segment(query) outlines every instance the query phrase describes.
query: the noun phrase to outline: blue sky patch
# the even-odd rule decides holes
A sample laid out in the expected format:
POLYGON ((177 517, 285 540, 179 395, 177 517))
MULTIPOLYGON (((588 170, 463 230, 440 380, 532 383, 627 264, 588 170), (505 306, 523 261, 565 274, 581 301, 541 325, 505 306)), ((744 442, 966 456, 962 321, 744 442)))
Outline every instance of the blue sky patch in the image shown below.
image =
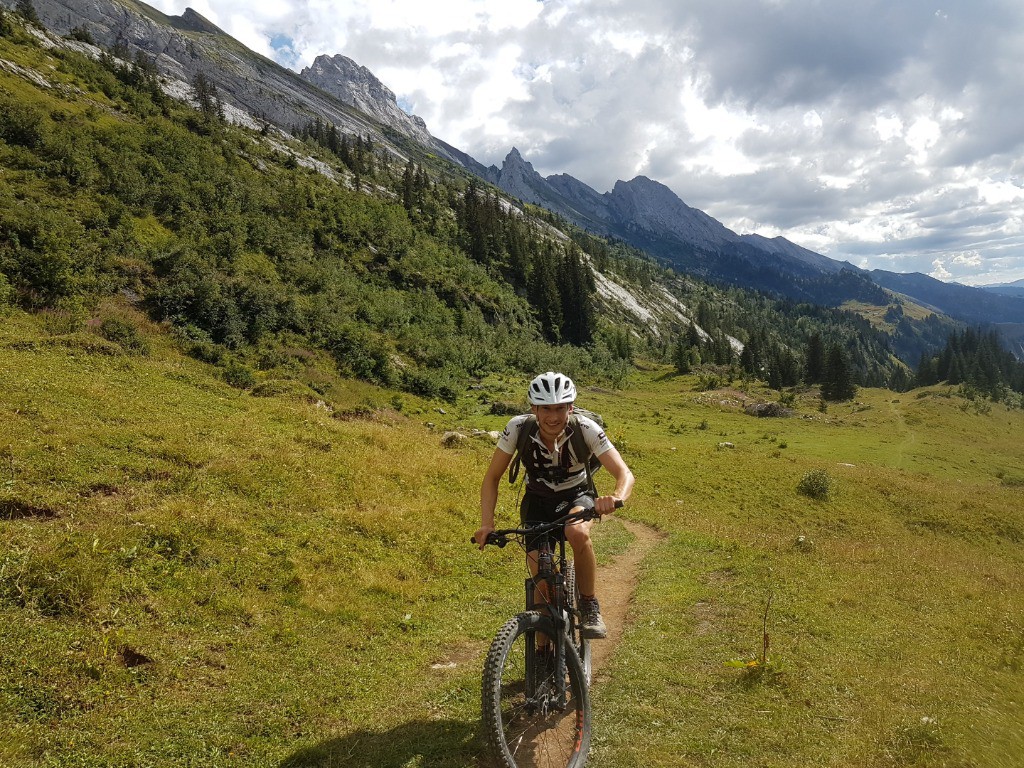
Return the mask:
POLYGON ((284 66, 291 68, 297 63, 298 55, 294 47, 294 39, 284 34, 279 33, 270 38, 270 45, 274 52, 274 59, 284 66))

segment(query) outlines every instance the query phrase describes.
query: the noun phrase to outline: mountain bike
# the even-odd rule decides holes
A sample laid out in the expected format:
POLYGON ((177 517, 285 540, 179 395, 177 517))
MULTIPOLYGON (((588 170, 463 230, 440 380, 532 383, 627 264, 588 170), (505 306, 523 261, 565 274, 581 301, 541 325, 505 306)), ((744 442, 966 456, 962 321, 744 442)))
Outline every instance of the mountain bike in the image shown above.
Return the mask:
POLYGON ((570 524, 594 519, 599 515, 588 509, 551 522, 491 532, 486 543, 503 547, 513 540, 526 550, 526 537, 542 537, 537 556, 537 574, 525 579, 526 610, 507 621, 493 641, 484 664, 482 692, 482 711, 489 751, 496 764, 504 768, 582 768, 586 763, 591 737, 591 711, 589 693, 591 668, 589 643, 581 634, 574 564, 566 558, 564 538, 559 538, 556 553, 545 535, 570 524))

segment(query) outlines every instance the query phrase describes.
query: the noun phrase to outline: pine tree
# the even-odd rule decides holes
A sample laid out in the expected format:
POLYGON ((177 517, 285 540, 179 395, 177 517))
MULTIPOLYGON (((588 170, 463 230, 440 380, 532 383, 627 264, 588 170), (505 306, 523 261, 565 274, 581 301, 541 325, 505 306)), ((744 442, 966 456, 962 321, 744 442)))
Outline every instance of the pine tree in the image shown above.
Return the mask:
POLYGON ((854 382, 851 366, 845 353, 839 344, 834 344, 829 348, 825 361, 825 369, 821 389, 823 399, 829 401, 844 401, 853 399, 856 393, 856 386, 854 382))
POLYGON ((947 373, 945 379, 949 384, 954 385, 960 384, 963 380, 964 375, 963 373, 964 365, 962 356, 958 353, 954 353, 951 357, 947 373))
POLYGON ((686 340, 688 346, 699 349, 702 343, 702 338, 696 324, 691 321, 686 330, 686 340))
POLYGON ((930 356, 926 353, 922 352, 917 366, 915 378, 915 386, 921 387, 934 385, 938 382, 937 367, 937 357, 930 356))
POLYGON ((904 366, 897 366, 892 369, 887 385, 888 388, 896 392, 906 392, 911 386, 912 382, 912 378, 904 366))
POLYGON ((31 0, 17 0, 15 7, 15 12, 27 21, 38 26, 43 26, 35 8, 31 0))
POLYGON ((673 364, 677 373, 682 374, 690 373, 692 369, 691 364, 690 348, 686 343, 685 338, 679 336, 676 340, 673 350, 673 364))
POLYGON ((593 276, 583 259, 582 253, 575 244, 571 244, 558 266, 557 275, 557 286, 561 298, 563 322, 562 329, 562 338, 565 342, 581 346, 590 343, 593 337, 593 329, 595 312, 592 298, 595 288, 593 276))
POLYGON ((193 96, 198 104, 200 111, 205 119, 209 121, 223 121, 224 117, 223 108, 216 85, 201 71, 194 76, 192 83, 193 96))
POLYGON ((807 341, 807 345, 804 364, 804 381, 809 384, 821 383, 824 374, 825 366, 825 360, 824 347, 820 333, 815 332, 811 334, 807 341))
POLYGON ((530 302, 535 310, 544 335, 550 341, 556 343, 561 342, 561 331, 563 322, 561 298, 558 291, 556 274, 557 270, 553 249, 549 243, 534 257, 528 289, 530 302))
POLYGON ((414 209, 415 199, 414 179, 415 177, 415 164, 410 160, 404 169, 402 183, 402 197, 403 205, 407 211, 411 213, 414 209))

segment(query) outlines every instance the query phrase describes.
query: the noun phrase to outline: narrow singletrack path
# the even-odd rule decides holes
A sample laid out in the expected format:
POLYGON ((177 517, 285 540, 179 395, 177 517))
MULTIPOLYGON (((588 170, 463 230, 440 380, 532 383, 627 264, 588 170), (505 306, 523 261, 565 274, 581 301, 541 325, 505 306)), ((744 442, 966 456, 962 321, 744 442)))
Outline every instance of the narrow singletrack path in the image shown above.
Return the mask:
POLYGON ((613 561, 599 568, 597 582, 597 592, 601 605, 602 615, 608 628, 607 639, 591 642, 593 679, 595 683, 600 683, 602 669, 620 641, 626 627, 628 613, 639 579, 640 567, 644 559, 664 536, 647 525, 616 517, 635 538, 625 553, 615 557, 613 561))
MULTIPOLYGON (((639 581, 640 569, 643 560, 665 536, 647 525, 616 517, 618 521, 633 535, 634 539, 624 553, 616 556, 608 563, 599 567, 597 577, 597 594, 600 600, 602 614, 609 631, 605 640, 591 641, 592 676, 593 684, 600 684, 602 677, 602 669, 613 654, 625 631, 630 606, 639 581)), ((535 742, 527 741, 524 752, 531 755, 530 760, 533 768, 564 768, 565 762, 564 757, 549 756, 542 752, 539 740, 535 742)), ((572 730, 573 724, 568 716, 555 727, 568 733, 572 730)), ((491 764, 482 754, 477 764, 482 768, 491 764)), ((595 712, 595 719, 599 721, 601 715, 595 712)))
POLYGON ((912 449, 917 439, 916 431, 911 426, 907 424, 904 412, 901 406, 897 405, 897 401, 890 401, 889 406, 891 411, 898 422, 898 428, 901 439, 897 447, 897 452, 894 462, 894 466, 899 469, 903 469, 908 462, 907 455, 908 449, 912 449))

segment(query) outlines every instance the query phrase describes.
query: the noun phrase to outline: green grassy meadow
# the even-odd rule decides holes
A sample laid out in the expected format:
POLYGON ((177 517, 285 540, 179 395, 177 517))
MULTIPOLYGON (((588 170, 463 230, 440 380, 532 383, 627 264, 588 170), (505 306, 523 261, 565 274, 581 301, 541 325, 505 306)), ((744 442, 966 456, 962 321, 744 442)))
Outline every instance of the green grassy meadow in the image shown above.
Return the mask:
MULTIPOLYGON (((453 449, 441 446, 445 430, 499 430, 507 417, 490 415, 490 401, 517 402, 525 382, 487 378, 451 406, 334 377, 314 353, 296 353, 288 372, 257 372, 257 387, 244 392, 223 381, 223 370, 183 356, 163 329, 134 317, 145 345, 134 349, 100 337, 94 323, 14 312, 0 322, 0 713, 0 766, 478 766, 479 669, 490 638, 521 602, 521 557, 511 550, 479 552, 467 542, 478 521, 477 492, 493 443, 473 435, 453 449)), ((955 396, 945 386, 903 393, 862 389, 854 402, 819 410, 815 393, 797 394, 791 418, 746 416, 742 403, 778 399, 758 386, 699 393, 695 379, 652 366, 616 392, 582 385, 580 404, 600 413, 639 481, 624 515, 667 534, 645 565, 626 634, 595 690, 593 766, 1016 766, 1024 752, 1024 447, 1024 412, 955 396), (814 500, 796 489, 815 469, 828 473, 831 495, 814 500), (768 664, 743 667, 763 653, 763 625, 769 633, 768 664)), ((599 526, 607 550, 629 545, 615 524, 599 526)), ((505 486, 500 513, 511 524, 516 492, 505 486)))

